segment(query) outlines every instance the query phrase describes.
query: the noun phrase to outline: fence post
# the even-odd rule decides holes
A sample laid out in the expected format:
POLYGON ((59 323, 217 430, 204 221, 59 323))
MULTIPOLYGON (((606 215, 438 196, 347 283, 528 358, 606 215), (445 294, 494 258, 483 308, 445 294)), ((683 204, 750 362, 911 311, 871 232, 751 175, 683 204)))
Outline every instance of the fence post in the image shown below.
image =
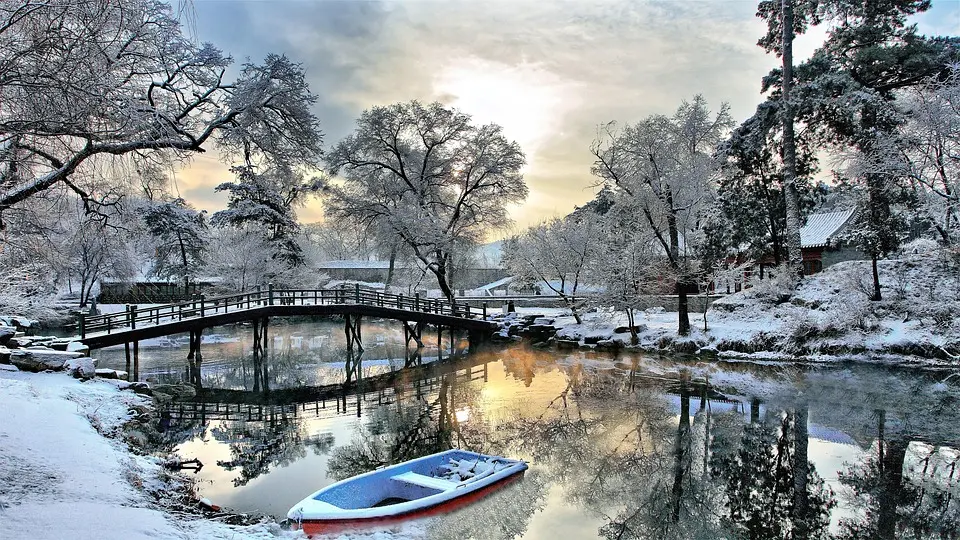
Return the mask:
POLYGON ((397 307, 398 309, 402 309, 403 300, 403 296, 401 293, 397 298, 397 307))
POLYGON ((482 305, 482 309, 483 319, 486 320, 487 316, 487 302, 483 302, 482 305))
POLYGON ((420 310, 420 297, 419 293, 415 293, 415 310, 418 311, 420 310))
POLYGON ((204 317, 205 299, 205 294, 200 294, 200 317, 204 317))
POLYGON ((271 282, 268 285, 268 305, 272 306, 274 303, 274 286, 271 282))
POLYGON ((129 305, 130 315, 130 322, 131 330, 136 329, 136 317, 137 305, 129 305))
POLYGON ((359 284, 355 284, 355 302, 356 304, 360 304, 360 286, 359 284))
POLYGON ((85 314, 81 311, 79 314, 79 320, 78 324, 79 328, 79 332, 81 339, 85 338, 85 314))
POLYGON ((457 314, 457 308, 456 301, 454 300, 452 301, 451 302, 451 314, 454 316, 458 315, 457 314))

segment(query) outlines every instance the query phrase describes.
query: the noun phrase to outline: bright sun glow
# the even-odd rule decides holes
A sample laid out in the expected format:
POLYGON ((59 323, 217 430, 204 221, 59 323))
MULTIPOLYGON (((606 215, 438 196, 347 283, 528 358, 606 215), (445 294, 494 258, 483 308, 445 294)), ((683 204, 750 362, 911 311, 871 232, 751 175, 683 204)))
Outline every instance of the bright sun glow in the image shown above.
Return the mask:
POLYGON ((434 80, 434 91, 447 103, 473 116, 477 123, 495 122, 503 127, 507 137, 517 141, 530 159, 536 151, 549 137, 561 128, 564 113, 576 105, 574 84, 565 81, 539 64, 524 62, 513 65, 487 61, 472 56, 450 63, 434 80))

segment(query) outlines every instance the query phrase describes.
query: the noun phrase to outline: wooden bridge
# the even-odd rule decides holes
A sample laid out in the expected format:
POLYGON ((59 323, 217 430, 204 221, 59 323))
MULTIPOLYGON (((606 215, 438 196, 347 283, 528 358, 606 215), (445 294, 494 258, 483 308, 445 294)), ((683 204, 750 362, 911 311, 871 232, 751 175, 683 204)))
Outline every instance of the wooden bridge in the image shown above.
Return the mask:
POLYGON ((343 316, 348 350, 362 351, 361 321, 363 316, 397 320, 403 324, 406 346, 423 347, 422 332, 425 325, 435 325, 441 334, 446 327, 449 332, 466 331, 472 343, 485 340, 497 328, 497 324, 487 320, 486 304, 479 308, 440 299, 388 294, 356 287, 352 289, 276 289, 270 285, 253 291, 209 298, 200 295, 192 301, 140 308, 130 305, 122 312, 100 315, 81 315, 79 322, 80 340, 92 350, 121 344, 125 345, 128 369, 136 381, 139 377, 139 341, 179 333, 190 333, 188 360, 199 384, 199 368, 202 358, 200 347, 202 331, 208 327, 245 322, 253 322, 254 371, 266 381, 264 361, 267 357, 268 320, 273 317, 308 316, 343 316))

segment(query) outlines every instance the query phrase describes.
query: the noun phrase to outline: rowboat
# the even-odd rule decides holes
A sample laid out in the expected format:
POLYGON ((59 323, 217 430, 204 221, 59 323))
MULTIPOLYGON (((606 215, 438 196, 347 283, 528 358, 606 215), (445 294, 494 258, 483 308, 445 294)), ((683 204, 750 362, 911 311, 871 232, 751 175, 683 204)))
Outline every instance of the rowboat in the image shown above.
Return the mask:
POLYGON ((376 522, 397 517, 419 517, 441 508, 452 508, 458 501, 471 502, 486 493, 507 483, 529 467, 524 461, 460 450, 449 450, 372 471, 337 482, 314 493, 294 505, 287 514, 291 522, 304 528, 325 524, 361 524, 365 522, 376 522))

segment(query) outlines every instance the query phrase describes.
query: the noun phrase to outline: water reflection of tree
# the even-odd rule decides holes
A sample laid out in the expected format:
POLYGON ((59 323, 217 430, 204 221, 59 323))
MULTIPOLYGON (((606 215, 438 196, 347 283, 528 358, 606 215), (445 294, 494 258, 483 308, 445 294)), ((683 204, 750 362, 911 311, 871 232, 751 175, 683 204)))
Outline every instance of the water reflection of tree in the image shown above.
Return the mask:
POLYGON ((910 447, 909 440, 901 435, 887 433, 888 418, 885 411, 876 411, 877 439, 867 456, 862 462, 850 466, 840 474, 840 480, 854 491, 857 517, 841 520, 841 539, 955 539, 960 537, 960 510, 951 490, 950 479, 936 478, 927 479, 929 463, 909 477, 905 475, 906 458, 910 447))
POLYGON ((306 456, 307 447, 318 455, 328 453, 335 443, 331 433, 322 433, 314 437, 308 436, 304 425, 296 416, 285 411, 271 410, 263 421, 224 421, 218 426, 211 428, 210 432, 217 441, 227 444, 230 449, 231 461, 217 461, 218 465, 229 471, 239 469, 239 476, 232 481, 235 487, 246 485, 250 481, 268 472, 273 465, 283 466, 294 462, 306 456))
POLYGON ((483 420, 478 417, 479 411, 472 405, 479 394, 475 386, 458 383, 455 373, 447 373, 441 377, 436 397, 432 399, 421 393, 404 398, 402 391, 394 404, 381 406, 374 410, 369 421, 362 425, 351 444, 339 447, 334 450, 328 463, 328 475, 337 480, 346 478, 381 467, 449 449, 454 446, 470 449, 479 449, 483 444, 484 437, 483 420), (457 411, 472 411, 473 417, 468 423, 457 420, 457 411))
MULTIPOLYGON (((807 437, 805 407, 790 411, 781 411, 764 422, 753 422, 743 428, 739 443, 733 452, 716 452, 713 461, 714 473, 724 485, 726 514, 722 519, 737 537, 754 540, 779 539, 810 539, 829 538, 830 512, 836 503, 832 494, 807 458, 805 449, 807 437), (804 476, 798 483, 798 475, 804 476)), ((730 437, 728 432, 717 437, 730 437)), ((721 442, 719 446, 732 446, 721 442)))
POLYGON ((704 398, 698 411, 691 410, 691 400, 707 390, 683 380, 671 389, 677 396, 665 396, 663 387, 635 387, 625 378, 575 367, 568 370, 568 385, 539 416, 517 418, 502 434, 513 443, 516 450, 530 452, 535 463, 550 475, 550 479, 572 487, 566 497, 606 521, 598 533, 607 538, 667 539, 692 538, 825 538, 832 499, 810 463, 798 468, 795 457, 800 453, 806 462, 805 448, 797 448, 795 437, 806 435, 805 426, 799 431, 794 427, 795 414, 782 413, 775 424, 744 427, 740 414, 715 414, 704 398), (797 526, 795 470, 808 471, 803 501, 807 510, 803 526, 797 526), (672 411, 670 400, 679 400, 679 416, 672 411), (771 526, 766 530, 750 523, 771 526))

